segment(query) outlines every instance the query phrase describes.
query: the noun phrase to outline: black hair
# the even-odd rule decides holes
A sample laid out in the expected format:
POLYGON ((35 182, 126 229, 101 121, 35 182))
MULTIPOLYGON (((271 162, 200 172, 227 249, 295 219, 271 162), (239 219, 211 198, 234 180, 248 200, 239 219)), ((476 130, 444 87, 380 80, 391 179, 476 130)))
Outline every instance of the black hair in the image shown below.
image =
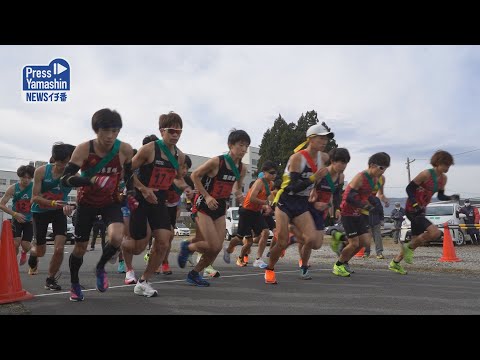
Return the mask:
POLYGON ((192 163, 191 158, 187 155, 185 153, 185 163, 188 169, 190 169, 192 167, 192 163))
POLYGON ((251 141, 250 136, 243 130, 239 130, 233 129, 230 133, 228 139, 228 145, 234 145, 239 142, 243 141, 248 143, 250 146, 251 141))
POLYGON ((340 161, 345 163, 349 162, 351 158, 350 157, 349 151, 345 148, 333 148, 329 153, 329 159, 330 163, 334 162, 338 162, 340 161))
POLYGON ((92 128, 97 134, 99 129, 104 128, 122 128, 122 120, 120 114, 114 110, 106 108, 97 111, 93 114, 92 119, 92 128))
POLYGON ((430 163, 435 167, 443 164, 444 165, 450 166, 454 164, 454 160, 452 155, 448 152, 443 150, 438 150, 432 155, 430 163))
POLYGON ((390 165, 390 157, 387 153, 383 152, 379 152, 371 156, 368 161, 368 165, 369 165, 376 164, 374 165, 389 167, 390 165))
POLYGON ((267 160, 267 162, 266 160, 262 166, 262 172, 263 172, 274 169, 277 170, 277 166, 276 165, 273 161, 267 160))
POLYGON ((31 165, 21 165, 17 170, 17 176, 20 177, 20 178, 26 176, 24 175, 28 175, 32 178, 34 177, 35 167, 31 165))
POLYGON ((145 136, 142 142, 142 145, 145 145, 151 142, 159 140, 159 139, 156 135, 152 134, 153 135, 149 135, 145 136))
POLYGON ((183 128, 183 122, 181 116, 176 113, 172 111, 171 110, 168 114, 164 114, 160 115, 159 120, 159 129, 164 128, 169 128, 177 126, 181 129, 183 128))
POLYGON ((75 146, 73 145, 61 143, 56 143, 52 146, 52 150, 50 162, 61 161, 63 161, 71 156, 75 148, 75 146))

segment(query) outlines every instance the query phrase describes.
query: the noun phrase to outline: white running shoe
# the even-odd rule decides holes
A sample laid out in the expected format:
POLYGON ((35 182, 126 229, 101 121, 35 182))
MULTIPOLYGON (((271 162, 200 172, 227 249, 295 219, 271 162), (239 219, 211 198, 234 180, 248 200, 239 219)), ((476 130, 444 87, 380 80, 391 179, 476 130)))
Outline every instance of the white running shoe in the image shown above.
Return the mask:
POLYGON ((258 267, 262 269, 264 269, 269 265, 267 264, 261 259, 257 259, 253 262, 253 266, 256 267, 258 267))
POLYGON ((212 265, 210 265, 204 269, 203 276, 204 277, 216 278, 220 276, 220 274, 217 270, 212 267, 212 265))
POLYGON ((150 297, 154 297, 158 295, 158 292, 154 289, 153 289, 151 285, 148 281, 145 281, 141 282, 137 282, 136 286, 134 288, 134 293, 141 296, 150 297))
POLYGON ((135 284, 137 283, 137 279, 135 275, 134 270, 129 270, 131 271, 127 271, 126 273, 124 282, 126 285, 135 284))
POLYGON ((190 254, 187 260, 188 263, 190 267, 194 267, 195 265, 193 258, 193 254, 190 254))

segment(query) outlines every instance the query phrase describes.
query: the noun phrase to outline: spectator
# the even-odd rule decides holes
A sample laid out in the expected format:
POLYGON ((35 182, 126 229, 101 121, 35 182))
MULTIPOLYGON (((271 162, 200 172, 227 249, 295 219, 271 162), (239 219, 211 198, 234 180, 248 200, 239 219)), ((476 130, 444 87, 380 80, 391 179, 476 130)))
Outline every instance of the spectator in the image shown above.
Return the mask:
POLYGON ((95 248, 96 239, 100 232, 101 239, 101 243, 102 249, 105 247, 106 227, 101 215, 97 215, 95 222, 93 224, 92 230, 93 234, 92 235, 92 239, 91 243, 90 250, 94 250, 95 248))
MULTIPOLYGON (((465 199, 464 206, 460 208, 458 212, 467 215, 464 219, 465 224, 469 225, 478 224, 480 219, 479 209, 472 206, 469 199, 465 199)), ((468 228, 467 231, 471 238, 472 244, 480 245, 480 239, 479 230, 475 228, 468 228)))
POLYGON ((395 204, 395 208, 392 210, 391 217, 394 221, 395 226, 395 230, 393 234, 394 242, 396 244, 399 242, 400 238, 400 233, 401 225, 404 219, 405 213, 405 209, 401 206, 400 202, 396 202, 395 204))
MULTIPOLYGON (((372 200, 375 204, 373 209, 369 211, 369 224, 371 231, 372 236, 375 243, 375 247, 376 255, 377 259, 384 259, 383 252, 383 242, 381 234, 381 226, 383 225, 384 215, 383 207, 381 202, 378 197, 373 197, 372 200)), ((365 247, 365 256, 367 259, 370 255, 370 246, 365 247)))

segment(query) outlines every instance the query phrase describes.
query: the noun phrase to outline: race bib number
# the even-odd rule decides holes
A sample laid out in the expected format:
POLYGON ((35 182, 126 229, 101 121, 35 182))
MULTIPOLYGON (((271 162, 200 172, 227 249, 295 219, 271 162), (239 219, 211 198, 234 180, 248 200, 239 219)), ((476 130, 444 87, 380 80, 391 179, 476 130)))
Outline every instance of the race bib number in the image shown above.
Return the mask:
POLYGON ((221 181, 216 180, 218 181, 215 181, 214 186, 210 195, 216 199, 228 199, 232 191, 233 186, 233 182, 221 181))
MULTIPOLYGON (((54 193, 46 192, 48 193, 43 193, 42 196, 45 199, 50 201, 51 202, 53 200, 63 200, 63 193, 54 193)), ((55 206, 53 207, 49 205, 50 206, 47 206, 39 205, 40 208, 45 209, 57 209, 57 207, 55 206)))
POLYGON ((17 212, 21 213, 26 214, 30 213, 31 205, 31 204, 29 199, 21 199, 23 200, 18 200, 15 205, 15 208, 17 212))
POLYGON ((173 168, 157 167, 153 168, 148 187, 157 189, 162 190, 168 190, 172 184, 174 179, 176 176, 176 170, 173 168))

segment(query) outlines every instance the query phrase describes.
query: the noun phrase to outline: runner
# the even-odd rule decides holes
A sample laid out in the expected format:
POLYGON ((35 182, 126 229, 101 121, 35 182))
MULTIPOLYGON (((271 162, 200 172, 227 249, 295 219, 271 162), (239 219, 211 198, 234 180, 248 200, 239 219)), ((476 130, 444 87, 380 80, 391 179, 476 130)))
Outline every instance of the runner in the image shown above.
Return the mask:
POLYGON ((390 156, 382 151, 371 156, 368 161, 368 169, 357 174, 347 186, 342 198, 341 209, 341 220, 349 241, 347 246, 343 248, 337 261, 333 267, 333 274, 346 277, 352 274, 346 269, 345 265, 361 248, 369 244, 371 236, 368 229, 368 216, 361 215, 368 215, 368 211, 373 208, 374 204, 371 200, 376 185, 379 179, 390 165, 390 156))
POLYGON ((149 280, 164 259, 169 246, 172 230, 168 210, 166 203, 168 189, 172 186, 174 179, 178 179, 176 186, 187 194, 191 191, 181 175, 181 170, 184 166, 185 160, 185 154, 178 149, 176 145, 182 133, 183 123, 181 117, 173 112, 160 115, 159 122, 159 128, 161 139, 147 144, 141 147, 133 159, 132 170, 139 169, 138 177, 134 174, 134 183, 137 190, 136 200, 140 203, 138 208, 131 213, 130 224, 131 237, 137 242, 136 246, 144 250, 148 243, 148 224, 155 239, 152 244, 149 260, 144 273, 135 285, 134 294, 147 297, 157 296, 158 292, 153 289, 149 280))
MULTIPOLYGON (((350 160, 350 155, 347 149, 343 148, 334 148, 329 153, 329 159, 327 169, 327 174, 318 181, 313 192, 311 194, 309 201, 309 210, 314 220, 317 232, 317 241, 316 245, 319 249, 322 246, 324 237, 325 220, 328 212, 332 206, 334 197, 340 197, 340 191, 342 190, 344 182, 344 172, 350 160)), ((312 248, 304 245, 304 241, 297 228, 293 230, 300 248, 299 252, 300 254, 299 266, 301 269, 305 259, 309 259, 312 248)), ((306 267, 309 267, 308 262, 306 267)))
MULTIPOLYGON (((126 273, 124 283, 127 284, 136 284, 137 280, 133 266, 133 255, 140 255, 144 250, 144 246, 143 242, 136 241, 131 237, 130 230, 130 223, 131 209, 138 207, 138 201, 133 198, 130 199, 136 201, 128 203, 126 197, 125 200, 126 204, 122 208, 125 226, 125 235, 122 244, 122 253, 125 261, 126 273)), ((153 135, 147 135, 142 141, 142 146, 159 140, 156 135, 152 134, 153 135)), ((148 249, 149 251, 153 240, 151 229, 149 224, 147 224, 147 232, 146 237, 148 240, 148 249)), ((144 258, 147 263, 149 253, 147 252, 144 258)), ((135 172, 138 177, 138 168, 135 172)))
MULTIPOLYGON (((276 195, 274 202, 276 203, 275 216, 277 228, 277 242, 270 250, 269 263, 265 273, 265 283, 270 284, 277 284, 274 267, 283 252, 287 248, 289 240, 289 227, 290 221, 301 230, 306 246, 314 248, 318 246, 315 226, 312 216, 308 210, 308 202, 309 196, 317 181, 327 173, 324 163, 328 160, 328 155, 322 152, 329 140, 335 135, 322 125, 318 124, 310 127, 306 133, 307 140, 295 149, 295 153, 290 156, 284 171, 281 188, 276 195), (296 152, 302 148, 307 143, 307 149, 296 152)), ((310 277, 307 266, 308 260, 305 256, 301 270, 301 277, 306 279, 310 277)))
POLYGON ((30 250, 33 237, 33 231, 31 207, 31 202, 33 185, 32 180, 34 176, 35 168, 30 165, 22 165, 17 170, 17 175, 20 181, 8 187, 0 202, 0 209, 6 213, 12 215, 12 223, 13 237, 17 256, 18 255, 20 244, 22 248, 19 265, 24 265, 27 260, 26 254, 30 250), (7 203, 12 198, 12 209, 8 208, 7 203))
MULTIPOLYGON (((167 196, 166 205, 168 209, 171 227, 171 234, 167 251, 161 265, 155 272, 157 274, 161 273, 165 275, 171 275, 172 273, 169 265, 168 258, 170 252, 171 246, 174 236, 174 230, 180 211, 179 204, 181 200, 181 196, 184 192, 178 187, 177 187, 174 179, 174 182, 167 192, 167 196)), ((188 172, 192 165, 191 158, 187 155, 185 155, 185 160, 184 165, 181 169, 181 175, 185 182, 188 184, 186 180, 186 176, 188 172)), ((190 191, 188 196, 193 197, 193 193, 190 191)), ((193 188, 189 183, 190 190, 193 188)))
POLYGON ((460 197, 456 194, 448 196, 444 193, 447 180, 446 174, 451 166, 454 162, 453 156, 446 151, 438 150, 433 155, 430 162, 433 168, 421 171, 408 185, 406 189, 408 197, 405 208, 407 217, 411 223, 411 228, 412 240, 408 243, 402 245, 401 252, 389 263, 389 269, 403 275, 408 274, 399 263, 404 259, 407 264, 413 264, 413 253, 416 248, 420 246, 424 246, 430 241, 438 238, 443 235, 439 228, 431 223, 425 216, 425 209, 430 202, 434 194, 437 193, 438 200, 443 201, 455 200, 458 201, 460 197))
POLYGON ((84 297, 79 280, 79 272, 88 243, 93 223, 97 215, 101 215, 107 227, 108 241, 96 266, 96 287, 98 291, 105 292, 108 287, 108 280, 104 265, 118 253, 123 238, 124 230, 123 217, 118 196, 118 190, 121 174, 124 174, 127 190, 133 191, 131 162, 133 150, 131 145, 121 141, 117 138, 122 127, 122 119, 118 112, 107 109, 100 109, 92 115, 92 128, 96 135, 95 139, 84 142, 78 145, 73 153, 70 163, 66 167, 62 180, 62 185, 77 187, 77 222, 75 228, 75 245, 69 259, 69 265, 72 285, 70 295, 70 301, 83 301, 84 297), (81 176, 77 175, 78 170, 82 170, 81 176))
POLYGON ((45 285, 45 289, 52 290, 61 290, 61 286, 57 283, 58 278, 57 274, 63 261, 67 229, 67 216, 71 215, 75 207, 68 204, 68 195, 73 188, 63 186, 60 180, 75 148, 73 145, 57 143, 52 146, 52 154, 51 163, 41 166, 35 170, 32 194, 32 205, 31 210, 33 214, 33 218, 35 233, 35 245, 31 249, 28 261, 29 267, 29 274, 34 275, 38 274, 38 258, 44 256, 46 251, 46 237, 48 229, 48 224, 52 224, 54 243, 54 252, 51 258, 48 270, 48 274, 45 285))
POLYGON ((200 260, 188 274, 186 281, 190 284, 203 287, 211 285, 200 274, 208 265, 212 264, 221 250, 224 241, 226 224, 225 223, 226 203, 233 191, 238 203, 242 203, 243 199, 242 187, 247 167, 242 165, 241 160, 247 151, 250 141, 249 135, 244 130, 234 130, 229 134, 228 141, 229 153, 214 157, 208 160, 193 172, 191 177, 199 194, 195 201, 198 211, 198 225, 204 240, 194 243, 182 242, 178 259, 179 267, 184 268, 190 254, 197 250, 203 254, 200 260))
MULTIPOLYGON (((265 161, 262 167, 263 177, 257 179, 250 188, 241 207, 239 209, 239 221, 237 234, 231 239, 229 243, 224 245, 223 259, 226 263, 230 263, 230 255, 236 246, 243 244, 241 251, 236 262, 237 266, 243 267, 247 266, 248 261, 244 262, 244 257, 247 257, 253 242, 252 236, 260 236, 259 245, 264 249, 268 238, 269 232, 268 226, 262 213, 262 210, 269 214, 273 212, 268 198, 271 194, 271 189, 277 173, 277 166, 271 161, 265 161)), ((266 268, 266 264, 260 262, 261 259, 257 258, 256 263, 257 267, 266 268)))

